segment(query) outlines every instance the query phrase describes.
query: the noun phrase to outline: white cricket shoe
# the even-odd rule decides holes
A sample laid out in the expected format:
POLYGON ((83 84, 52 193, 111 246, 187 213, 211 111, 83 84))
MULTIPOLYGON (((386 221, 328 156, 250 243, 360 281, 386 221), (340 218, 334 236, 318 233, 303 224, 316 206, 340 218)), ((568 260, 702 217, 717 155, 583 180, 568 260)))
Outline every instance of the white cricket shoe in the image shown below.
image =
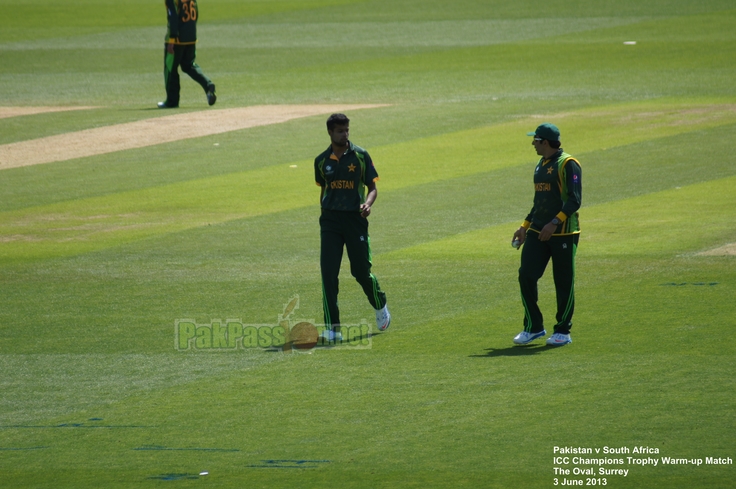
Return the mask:
POLYGON ((561 346, 572 342, 571 338, 569 334, 554 333, 551 337, 547 339, 546 344, 550 346, 561 346))
POLYGON ((376 321, 377 327, 379 331, 385 331, 389 327, 391 319, 391 315, 386 305, 381 309, 376 309, 376 321))
POLYGON ((341 343, 343 338, 341 332, 335 332, 330 329, 325 329, 319 336, 320 339, 322 339, 322 344, 335 343, 341 343))
POLYGON ((542 330, 542 331, 534 333, 524 331, 520 333, 515 337, 514 336, 513 342, 520 345, 527 344, 536 339, 542 337, 546 336, 546 330, 542 330))

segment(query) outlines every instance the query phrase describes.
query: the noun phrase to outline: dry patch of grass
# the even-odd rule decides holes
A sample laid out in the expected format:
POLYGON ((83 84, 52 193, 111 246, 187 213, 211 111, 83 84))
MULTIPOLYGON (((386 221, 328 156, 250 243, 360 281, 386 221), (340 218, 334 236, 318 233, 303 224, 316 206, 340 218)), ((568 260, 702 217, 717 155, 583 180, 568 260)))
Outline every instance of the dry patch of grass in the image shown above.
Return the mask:
POLYGON ((55 112, 71 111, 78 110, 90 110, 98 107, 86 106, 70 107, 56 106, 37 106, 35 107, 0 107, 0 119, 6 118, 55 112))
POLYGON ((723 246, 710 250, 699 253, 697 255, 704 256, 736 256, 736 243, 730 243, 723 246))

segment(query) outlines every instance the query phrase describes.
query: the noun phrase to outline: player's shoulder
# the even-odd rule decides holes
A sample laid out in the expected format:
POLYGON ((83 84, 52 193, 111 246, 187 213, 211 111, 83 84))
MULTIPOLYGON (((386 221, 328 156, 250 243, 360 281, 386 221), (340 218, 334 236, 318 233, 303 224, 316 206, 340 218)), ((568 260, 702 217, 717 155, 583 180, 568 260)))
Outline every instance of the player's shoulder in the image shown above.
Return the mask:
POLYGON ((315 159, 315 164, 323 161, 327 159, 331 156, 332 152, 331 146, 324 151, 318 155, 315 159))
POLYGON ((565 152, 560 153, 559 161, 563 164, 561 165, 566 166, 571 163, 574 165, 580 166, 580 164, 579 160, 575 157, 565 152))
POLYGON ((355 152, 357 154, 367 158, 368 159, 370 159, 370 156, 367 150, 364 148, 351 142, 350 141, 351 149, 351 150, 355 152))

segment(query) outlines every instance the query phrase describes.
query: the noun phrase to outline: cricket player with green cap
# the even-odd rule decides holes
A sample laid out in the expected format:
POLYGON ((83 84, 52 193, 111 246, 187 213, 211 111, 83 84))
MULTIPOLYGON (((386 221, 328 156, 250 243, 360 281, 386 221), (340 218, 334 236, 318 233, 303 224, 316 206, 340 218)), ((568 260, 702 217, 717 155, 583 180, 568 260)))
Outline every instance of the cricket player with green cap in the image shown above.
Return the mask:
POLYGON ((377 196, 376 182, 378 175, 368 152, 349 141, 349 119, 343 114, 332 114, 327 121, 327 129, 331 142, 330 146, 314 160, 315 182, 321 189, 320 195, 321 215, 319 220, 321 241, 320 262, 322 279, 324 322, 326 327, 323 338, 330 342, 338 342, 342 340, 338 303, 339 273, 344 247, 347 251, 352 275, 361 286, 369 302, 375 310, 377 328, 383 332, 389 327, 391 316, 387 307, 385 293, 381 290, 378 281, 371 271, 372 259, 367 219, 377 196))
POLYGON ((557 302, 556 322, 553 333, 545 344, 552 346, 561 346, 572 342, 570 332, 575 303, 574 289, 575 269, 575 259, 580 231, 578 216, 582 196, 581 181, 582 174, 579 162, 561 149, 560 130, 552 123, 543 123, 527 136, 533 136, 532 144, 540 158, 534 170, 534 199, 532 209, 513 236, 513 245, 518 247, 522 246, 519 280, 524 311, 523 330, 513 340, 515 344, 523 345, 546 335, 542 314, 538 306, 538 281, 542 276, 550 259, 552 263, 557 302))

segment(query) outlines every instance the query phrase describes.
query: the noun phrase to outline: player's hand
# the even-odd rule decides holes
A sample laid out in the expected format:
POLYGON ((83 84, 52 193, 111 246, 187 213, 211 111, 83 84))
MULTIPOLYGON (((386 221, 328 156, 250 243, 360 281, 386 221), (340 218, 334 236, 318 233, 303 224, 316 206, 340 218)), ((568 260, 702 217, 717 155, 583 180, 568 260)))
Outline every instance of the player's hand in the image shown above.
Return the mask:
POLYGON ((167 51, 169 54, 173 54, 174 52, 174 45, 173 43, 169 43, 168 45, 167 43, 167 51))
POLYGON ((557 228, 557 225, 551 222, 542 228, 539 234, 539 240, 544 242, 549 240, 557 228))
POLYGON ((527 229, 522 226, 515 232, 513 236, 512 241, 517 240, 519 241, 519 247, 524 244, 524 243, 526 239, 526 234, 527 234, 526 230, 527 229))
POLYGON ((361 216, 365 218, 366 218, 370 215, 371 211, 371 206, 368 204, 363 203, 365 204, 361 204, 360 208, 361 216))

